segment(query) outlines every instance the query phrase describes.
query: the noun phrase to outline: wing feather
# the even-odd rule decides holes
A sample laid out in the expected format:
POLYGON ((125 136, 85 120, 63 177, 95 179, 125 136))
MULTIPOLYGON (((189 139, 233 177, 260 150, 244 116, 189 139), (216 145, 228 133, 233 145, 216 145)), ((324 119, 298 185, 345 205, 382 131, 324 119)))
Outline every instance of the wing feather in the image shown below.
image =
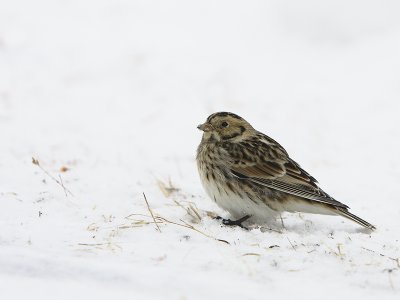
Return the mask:
POLYGON ((334 207, 349 208, 346 205, 334 199, 317 186, 317 180, 304 170, 293 160, 288 155, 285 149, 271 139, 267 139, 265 135, 260 136, 266 142, 256 143, 255 141, 247 142, 242 142, 234 146, 230 145, 231 149, 227 151, 231 157, 229 168, 234 176, 277 190, 313 201, 333 205, 334 207))

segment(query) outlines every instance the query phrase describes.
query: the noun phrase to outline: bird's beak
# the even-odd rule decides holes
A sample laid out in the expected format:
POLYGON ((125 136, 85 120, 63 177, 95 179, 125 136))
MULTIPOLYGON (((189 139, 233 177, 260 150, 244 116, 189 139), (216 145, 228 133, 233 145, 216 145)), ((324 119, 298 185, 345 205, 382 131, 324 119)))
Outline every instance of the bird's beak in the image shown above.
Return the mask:
POLYGON ((203 131, 205 132, 209 132, 213 130, 214 129, 211 124, 205 123, 203 124, 201 124, 197 126, 198 129, 203 131))

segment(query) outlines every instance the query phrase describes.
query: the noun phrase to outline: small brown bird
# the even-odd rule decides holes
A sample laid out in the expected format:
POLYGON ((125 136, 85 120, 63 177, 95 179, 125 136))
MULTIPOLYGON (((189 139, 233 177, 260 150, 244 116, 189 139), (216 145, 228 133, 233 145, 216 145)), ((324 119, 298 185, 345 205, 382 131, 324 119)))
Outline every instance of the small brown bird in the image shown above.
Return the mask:
POLYGON ((218 112, 209 116, 204 124, 198 126, 204 133, 197 151, 197 163, 201 181, 209 197, 238 220, 234 221, 224 219, 224 224, 231 225, 239 225, 248 219, 254 223, 271 223, 282 212, 300 212, 331 215, 339 215, 349 219, 369 229, 374 230, 374 226, 348 211, 348 206, 334 199, 317 186, 317 180, 304 170, 293 160, 289 156, 285 149, 276 141, 262 133, 255 130, 246 120, 235 114, 227 112, 218 112))

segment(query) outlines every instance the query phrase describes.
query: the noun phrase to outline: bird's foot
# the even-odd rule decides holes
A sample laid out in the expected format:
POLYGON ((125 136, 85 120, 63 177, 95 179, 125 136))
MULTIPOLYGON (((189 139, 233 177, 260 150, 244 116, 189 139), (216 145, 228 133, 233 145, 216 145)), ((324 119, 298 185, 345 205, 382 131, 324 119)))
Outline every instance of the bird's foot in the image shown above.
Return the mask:
POLYGON ((249 215, 245 215, 245 216, 237 220, 235 220, 225 219, 219 216, 218 216, 214 219, 218 220, 222 220, 222 224, 228 226, 237 226, 244 229, 248 230, 248 228, 244 227, 242 223, 249 219, 251 216, 249 215))

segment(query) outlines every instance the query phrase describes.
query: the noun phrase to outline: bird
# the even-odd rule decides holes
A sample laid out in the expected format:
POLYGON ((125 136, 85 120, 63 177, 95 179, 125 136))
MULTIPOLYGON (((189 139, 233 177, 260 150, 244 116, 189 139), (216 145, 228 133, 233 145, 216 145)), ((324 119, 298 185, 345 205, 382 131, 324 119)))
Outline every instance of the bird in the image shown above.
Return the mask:
POLYGON ((227 211, 230 215, 238 220, 223 219, 223 225, 237 225, 243 227, 242 223, 246 221, 257 224, 273 224, 283 212, 294 213, 298 212, 327 215, 337 215, 349 219, 370 230, 375 230, 376 226, 349 212, 349 206, 336 200, 320 188, 316 179, 307 172, 295 161, 291 159, 287 151, 275 140, 253 128, 251 124, 241 117, 231 112, 217 112, 210 115, 205 122, 197 127, 203 132, 202 138, 197 150, 196 160, 201 183, 207 194, 218 206, 227 211))

